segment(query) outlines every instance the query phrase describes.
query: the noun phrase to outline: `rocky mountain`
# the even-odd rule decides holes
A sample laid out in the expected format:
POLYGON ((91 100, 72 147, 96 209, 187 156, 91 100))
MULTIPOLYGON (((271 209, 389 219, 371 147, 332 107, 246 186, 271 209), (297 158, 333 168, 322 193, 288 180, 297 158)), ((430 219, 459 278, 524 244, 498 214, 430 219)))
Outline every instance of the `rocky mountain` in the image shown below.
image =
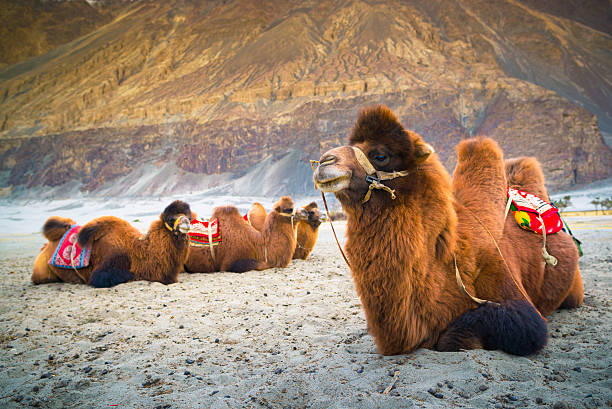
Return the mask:
MULTIPOLYGON (((551 190, 558 190, 612 176, 612 154, 601 133, 612 133, 612 37, 610 33, 609 1, 563 2, 526 0, 336 1, 174 0, 163 2, 146 1, 85 3, 69 2, 63 7, 91 7, 91 12, 74 11, 66 26, 79 26, 62 46, 6 67, 0 74, 0 188, 9 196, 51 196, 71 194, 153 194, 204 189, 234 181, 232 193, 261 194, 260 186, 243 181, 261 173, 262 165, 287 169, 288 158, 295 162, 295 183, 287 181, 282 172, 269 172, 268 194, 276 194, 273 187, 300 192, 308 185, 308 161, 330 147, 343 143, 361 107, 383 103, 394 109, 406 126, 417 131, 433 144, 450 171, 454 166, 454 147, 461 138, 479 134, 491 136, 501 144, 507 156, 532 155, 542 160, 551 190)), ((19 36, 12 36, 2 61, 14 61, 19 36)), ((49 32, 39 17, 32 22, 30 32, 49 32)))

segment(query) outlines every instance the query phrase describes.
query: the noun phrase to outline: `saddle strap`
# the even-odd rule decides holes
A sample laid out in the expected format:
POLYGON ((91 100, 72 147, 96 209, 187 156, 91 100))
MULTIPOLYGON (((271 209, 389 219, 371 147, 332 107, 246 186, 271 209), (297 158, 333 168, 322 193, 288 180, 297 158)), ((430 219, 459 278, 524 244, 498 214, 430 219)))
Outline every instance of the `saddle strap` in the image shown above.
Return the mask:
POLYGON ((213 262, 216 262, 215 257, 213 241, 213 236, 211 226, 212 226, 212 222, 210 219, 208 224, 207 231, 208 229, 209 246, 213 262))

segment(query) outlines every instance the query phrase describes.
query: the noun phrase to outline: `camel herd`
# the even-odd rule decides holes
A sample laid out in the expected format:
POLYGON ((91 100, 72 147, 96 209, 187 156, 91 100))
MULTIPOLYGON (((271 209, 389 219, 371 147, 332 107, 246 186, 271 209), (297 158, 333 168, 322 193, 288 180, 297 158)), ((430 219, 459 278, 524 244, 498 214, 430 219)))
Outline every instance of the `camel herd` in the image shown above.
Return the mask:
MULTIPOLYGON (((544 253, 554 255, 554 264, 542 254, 542 236, 522 229, 507 213, 508 189, 519 189, 549 202, 541 166, 535 158, 504 159, 502 151, 494 140, 482 137, 462 140, 457 147, 457 164, 451 179, 431 146, 416 133, 406 130, 389 108, 379 106, 363 109, 348 139, 350 145, 332 149, 322 155, 312 177, 318 190, 334 193, 347 216, 346 259, 365 312, 368 327, 380 352, 386 355, 408 353, 422 347, 446 352, 477 348, 498 349, 517 355, 531 355, 546 346, 547 326, 544 316, 559 308, 577 308, 583 301, 583 286, 578 264, 578 251, 572 237, 563 230, 544 237, 544 253)), ((68 246, 60 243, 76 223, 68 218, 50 217, 41 229, 47 241, 35 261, 31 280, 37 284, 61 281, 107 287, 134 280, 149 280, 167 284, 176 283, 180 273, 242 272, 288 266, 292 259, 307 259, 314 247, 323 217, 314 202, 296 210, 292 199, 284 195, 269 212, 257 202, 244 218, 234 206, 218 206, 204 225, 198 246, 192 245, 190 227, 196 217, 187 203, 176 201, 167 206, 144 236, 126 221, 110 216, 98 218, 81 227, 68 246), (89 256, 89 266, 56 266, 51 263, 61 251, 73 256, 78 245, 81 256, 89 256)))
POLYGON ((169 284, 176 283, 180 273, 242 272, 277 267, 287 267, 293 258, 307 259, 315 244, 322 218, 315 202, 295 210, 293 200, 287 196, 283 196, 268 214, 259 202, 254 203, 246 218, 233 205, 215 207, 210 220, 216 220, 222 238, 212 246, 191 247, 189 238, 190 224, 197 216, 187 203, 177 200, 170 204, 151 225, 147 233, 143 234, 126 221, 113 216, 99 217, 82 226, 69 246, 68 251, 89 246, 90 257, 88 266, 78 267, 69 264, 59 267, 50 262, 59 249, 64 238, 76 223, 73 219, 51 216, 43 226, 42 233, 48 241, 42 248, 34 263, 32 281, 36 284, 55 282, 84 283, 96 287, 109 287, 129 281, 146 280, 169 284))

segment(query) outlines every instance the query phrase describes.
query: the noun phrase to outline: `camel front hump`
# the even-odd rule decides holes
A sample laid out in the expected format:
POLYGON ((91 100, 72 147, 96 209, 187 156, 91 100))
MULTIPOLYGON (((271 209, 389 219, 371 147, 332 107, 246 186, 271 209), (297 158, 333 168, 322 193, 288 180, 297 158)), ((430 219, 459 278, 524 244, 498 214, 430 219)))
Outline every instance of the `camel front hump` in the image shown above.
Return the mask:
POLYGON ((520 190, 530 189, 546 193, 541 167, 534 159, 516 160, 505 163, 502 151, 495 141, 480 137, 462 141, 457 147, 458 160, 452 179, 431 147, 416 133, 405 129, 392 112, 382 105, 362 110, 349 137, 349 145, 333 149, 323 154, 313 176, 315 184, 322 191, 335 193, 347 216, 347 239, 345 247, 357 292, 361 298, 369 328, 381 354, 408 353, 420 347, 449 351, 478 348, 497 349, 516 355, 530 355, 546 346, 547 324, 542 315, 564 305, 577 306, 582 300, 582 282, 579 276, 576 249, 564 233, 555 233, 548 238, 547 249, 562 261, 553 267, 544 263, 540 237, 504 220, 509 180, 520 190))

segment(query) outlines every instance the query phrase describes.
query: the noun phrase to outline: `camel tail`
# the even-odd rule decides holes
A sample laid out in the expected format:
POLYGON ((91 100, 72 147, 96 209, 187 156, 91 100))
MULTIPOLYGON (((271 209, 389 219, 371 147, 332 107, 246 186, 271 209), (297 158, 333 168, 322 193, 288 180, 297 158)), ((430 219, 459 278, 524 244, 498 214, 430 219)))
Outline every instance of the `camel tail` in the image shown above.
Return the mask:
POLYGON ((130 271, 131 263, 127 253, 118 253, 105 259, 99 268, 96 269, 92 274, 88 282, 89 285, 98 288, 107 288, 133 280, 134 276, 130 271))
POLYGON ((490 350, 501 350, 507 353, 520 356, 526 356, 539 352, 547 343, 547 325, 545 321, 531 304, 523 300, 505 301, 499 305, 488 303, 467 312, 454 321, 446 332, 441 337, 437 347, 442 351, 455 351, 480 347, 490 350))
POLYGON ((242 273, 247 271, 256 270, 263 270, 269 267, 267 265, 265 262, 254 259, 241 259, 236 261, 232 264, 228 270, 230 272, 242 273))
POLYGON ((55 216, 51 216, 43 225, 42 232, 45 238, 50 241, 56 241, 60 240, 67 230, 69 230, 73 224, 75 224, 72 220, 55 216))

